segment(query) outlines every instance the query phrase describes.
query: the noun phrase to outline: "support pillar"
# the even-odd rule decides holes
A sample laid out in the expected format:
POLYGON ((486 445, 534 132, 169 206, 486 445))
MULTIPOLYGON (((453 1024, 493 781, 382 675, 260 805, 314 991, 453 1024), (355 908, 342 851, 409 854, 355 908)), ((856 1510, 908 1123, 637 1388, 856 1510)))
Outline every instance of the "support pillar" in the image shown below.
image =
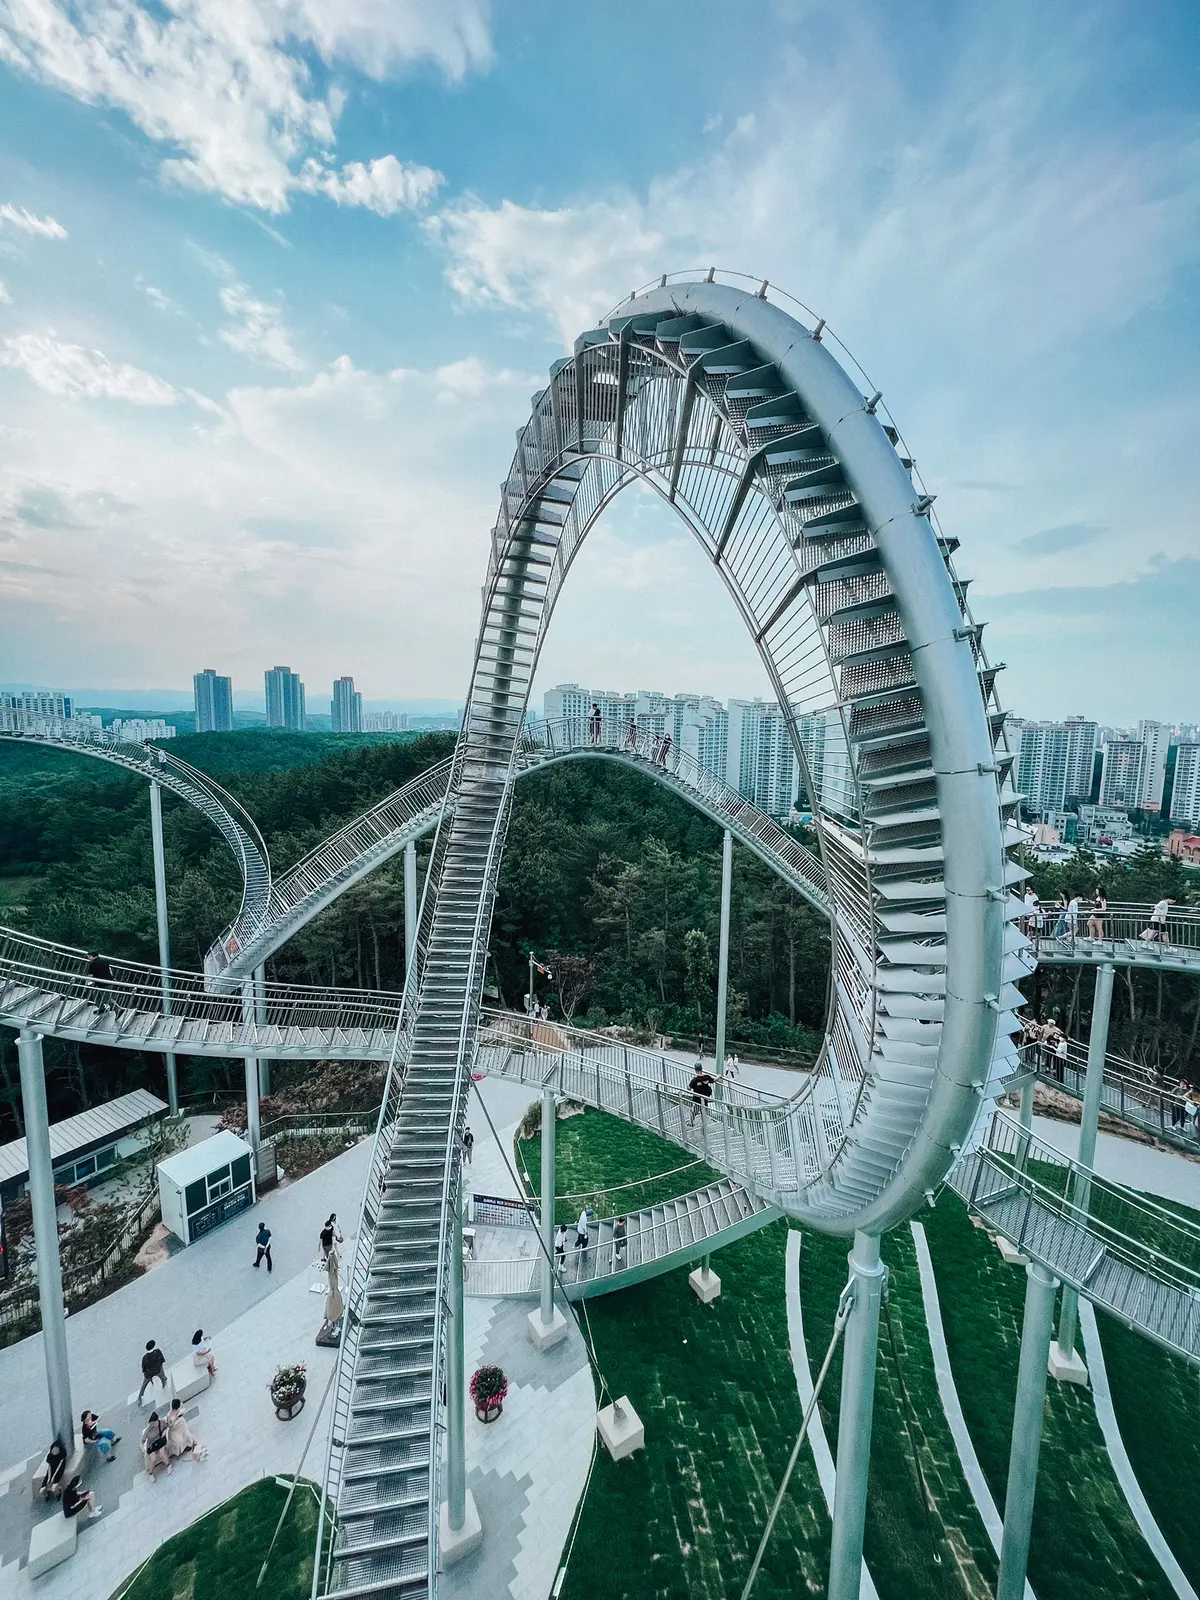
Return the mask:
POLYGON ((1030 1542, 1047 1377, 1047 1363, 1053 1320, 1057 1280, 1041 1263, 1031 1262, 1027 1268, 1027 1285, 1004 1514, 1000 1568, 995 1600, 1023 1600, 1030 1542))
POLYGON ((450 1293, 446 1371, 447 1447, 447 1499, 440 1512, 440 1554, 443 1567, 449 1567, 475 1550, 482 1541, 482 1528, 474 1499, 466 1489, 465 1432, 465 1359, 464 1286, 462 1223, 462 1178, 460 1169, 459 1192, 455 1199, 451 1238, 450 1293))
POLYGON ((886 1270, 880 1259, 880 1237, 857 1231, 848 1260, 853 1288, 853 1302, 844 1333, 842 1374, 828 1600, 859 1600, 873 1409, 879 1318, 886 1270))
MULTIPOLYGON (((1094 1165, 1114 979, 1114 965, 1105 962, 1097 970, 1090 1031, 1078 1155, 1080 1165, 1090 1170, 1094 1165)), ((1078 1308, 1078 1293, 1063 1285, 1057 1340, 1050 1346, 1049 1373, 1061 1381, 1087 1382, 1087 1368, 1076 1347, 1078 1308)), ((1078 1174, 1072 1195, 1073 1203, 1086 1214, 1090 1201, 1090 1176, 1078 1174)))
POLYGON ((404 920, 406 973, 411 970, 415 957, 417 933, 417 871, 415 842, 409 842, 404 849, 404 920))
MULTIPOLYGON (((172 1014, 171 995, 169 929, 166 893, 165 860, 162 817, 161 786, 153 780, 150 784, 150 804, 152 847, 162 1006, 164 1017, 172 1014)), ((169 1052, 165 1057, 169 1110, 172 1117, 178 1115, 179 1107, 176 1056, 169 1052)))
MULTIPOLYGON (((265 964, 255 969, 254 978, 255 1013, 257 1021, 261 1028, 266 1023, 265 970, 265 964)), ((259 1058, 259 1089, 260 1097, 268 1097, 271 1092, 271 1063, 269 1058, 259 1058)))
POLYGON ((565 1316, 553 1303, 554 1274, 552 1265, 554 1258, 556 1160, 556 1107, 554 1091, 546 1086, 542 1095, 541 1138, 541 1197, 539 1211, 539 1225, 542 1249, 540 1272, 541 1299, 539 1310, 530 1313, 527 1319, 531 1339, 539 1351, 546 1351, 566 1337, 569 1325, 565 1316))
POLYGON ((51 1426, 53 1435, 62 1442, 69 1456, 74 1454, 75 1426, 71 1397, 61 1267, 41 1035, 23 1028, 18 1036, 18 1055, 29 1174, 29 1183, 51 1426))
POLYGON ((722 854, 722 875, 719 932, 718 977, 715 1050, 715 1073, 719 1083, 724 1067, 726 1032, 732 872, 732 834, 728 829, 724 832, 722 854))
MULTIPOLYGON (((246 1137, 257 1157, 260 1141, 260 1063, 257 1057, 247 1056, 245 1060, 245 1091, 247 1116, 246 1137)), ((244 1023, 257 1022, 256 984, 253 979, 246 979, 242 985, 242 1014, 244 1023)))

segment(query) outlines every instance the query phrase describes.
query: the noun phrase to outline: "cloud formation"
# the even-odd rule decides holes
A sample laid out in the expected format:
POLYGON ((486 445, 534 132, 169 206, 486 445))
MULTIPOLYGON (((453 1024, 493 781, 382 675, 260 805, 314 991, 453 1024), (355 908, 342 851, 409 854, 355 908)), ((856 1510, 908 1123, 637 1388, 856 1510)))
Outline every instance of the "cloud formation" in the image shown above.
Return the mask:
POLYGON ((100 351, 60 341, 51 334, 36 334, 31 332, 7 338, 0 347, 0 365, 25 372, 38 386, 49 394, 71 398, 102 398, 122 400, 140 406, 169 406, 177 403, 181 396, 172 386, 154 375, 127 363, 113 363, 100 351))
POLYGON ((391 156, 336 169, 331 161, 340 92, 318 89, 305 56, 312 51, 330 69, 343 62, 380 81, 401 67, 429 61, 453 80, 490 60, 486 0, 392 0, 347 4, 342 0, 241 0, 232 7, 182 0, 167 10, 128 0, 10 0, 0 20, 0 61, 80 100, 120 109, 151 140, 180 152, 163 159, 161 172, 170 181, 273 213, 285 212, 295 191, 327 193, 341 205, 365 205, 383 215, 421 203, 438 187, 439 174, 391 156))
POLYGON ((49 239, 62 240, 68 237, 67 230, 53 217, 39 217, 22 206, 16 206, 10 203, 0 204, 0 223, 7 224, 27 234, 49 239))
POLYGON ((247 358, 280 371, 297 372, 304 370, 305 364, 295 351, 280 307, 257 299, 244 283, 236 282, 225 285, 220 291, 220 300, 223 308, 234 321, 232 325, 221 330, 218 336, 223 343, 247 358))

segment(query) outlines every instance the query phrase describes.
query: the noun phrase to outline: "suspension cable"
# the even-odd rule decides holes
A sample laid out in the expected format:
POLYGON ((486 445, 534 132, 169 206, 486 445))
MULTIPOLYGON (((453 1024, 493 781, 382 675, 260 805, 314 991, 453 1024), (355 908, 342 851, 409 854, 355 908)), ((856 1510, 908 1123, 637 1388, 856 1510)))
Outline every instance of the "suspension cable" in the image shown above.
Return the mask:
POLYGON ((843 1332, 854 1302, 854 1282, 852 1278, 842 1290, 838 1305, 833 1333, 802 1420, 801 1426, 786 1469, 770 1513, 745 1585, 741 1594, 741 1600, 749 1600, 769 1540, 814 1413, 838 1342, 843 1332))

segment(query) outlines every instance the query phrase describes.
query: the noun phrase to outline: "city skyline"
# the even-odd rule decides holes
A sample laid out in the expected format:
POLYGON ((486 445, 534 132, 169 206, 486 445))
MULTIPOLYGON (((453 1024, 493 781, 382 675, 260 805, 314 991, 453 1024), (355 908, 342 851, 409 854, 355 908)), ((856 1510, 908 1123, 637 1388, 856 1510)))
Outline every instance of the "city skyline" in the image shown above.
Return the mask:
MULTIPOLYGON (((7 443, 0 489, 0 676, 141 688, 186 681, 203 659, 244 684, 304 636, 306 682, 332 683, 352 647, 360 681, 420 696, 465 692, 497 491, 528 396, 571 342, 640 283, 683 264, 740 266, 803 298, 860 357, 897 418, 959 555, 991 658, 1009 662, 1001 694, 1031 718, 1084 709, 1107 723, 1136 721, 1143 684, 1187 683, 1196 670, 1200 579, 1190 424, 1200 398, 1200 326, 1191 311, 1200 220, 1200 177, 1192 160, 1195 15, 1180 7, 1088 27, 1073 7, 939 16, 868 4, 856 23, 836 7, 768 8, 755 28, 730 32, 715 0, 652 12, 615 0, 604 23, 535 3, 519 15, 460 0, 409 26, 404 5, 330 23, 216 30, 201 7, 175 30, 151 7, 142 27, 85 37, 82 17, 55 0, 40 0, 81 66, 71 74, 20 9, 0 24, 0 423, 7 443), (607 88, 635 18, 646 50, 669 53, 677 69, 614 116, 607 88), (576 138, 562 141, 551 105, 528 105, 529 72, 571 75, 576 138), (199 140, 189 110, 214 96, 231 111, 221 142, 199 140), (289 84, 288 113, 261 98, 267 83, 289 84), (695 45, 717 28, 726 42, 718 63, 695 45), (844 84, 870 84, 847 116, 844 84)), ((545 679, 711 681, 732 698, 770 691, 708 559, 655 497, 631 490, 607 511, 563 592, 544 658, 545 679)))

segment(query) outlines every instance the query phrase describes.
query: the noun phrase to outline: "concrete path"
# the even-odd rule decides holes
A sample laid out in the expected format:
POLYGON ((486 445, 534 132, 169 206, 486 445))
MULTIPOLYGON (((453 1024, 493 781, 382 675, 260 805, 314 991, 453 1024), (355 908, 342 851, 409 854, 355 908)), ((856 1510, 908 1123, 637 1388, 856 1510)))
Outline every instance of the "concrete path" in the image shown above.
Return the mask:
POLYGON ((1111 1396, 1095 1312, 1089 1300, 1080 1299, 1079 1304, 1079 1321, 1084 1338, 1089 1378, 1097 1415, 1116 1477, 1139 1528, 1179 1600, 1198 1600, 1196 1592, 1174 1556, 1155 1519, 1137 1480, 1122 1440, 1111 1396))
MULTIPOLYGON (((1156 1149, 1100 1131, 1097 1142, 1095 1169, 1103 1178, 1200 1210, 1200 1164, 1184 1155, 1156 1149)), ((1035 1115, 1034 1130, 1036 1137, 1072 1158, 1077 1158, 1080 1129, 1078 1124, 1070 1124, 1035 1115)))
MULTIPOLYGON (((1003 1525, 986 1478, 980 1464, 963 1414, 950 1363, 941 1315, 935 1276, 924 1229, 920 1222, 912 1221, 910 1227, 916 1251, 924 1309, 940 1399, 968 1485, 989 1539, 997 1556, 1001 1553, 1003 1525)), ((1035 1600, 1034 1591, 1026 1577, 1024 1592, 1025 1600, 1035 1600)))
MULTIPOLYGON (((791 1353, 801 1405, 807 1407, 814 1389, 806 1344, 799 1288, 800 1259, 802 1244, 800 1231, 793 1229, 788 1232, 785 1262, 785 1285, 787 1320, 791 1353)), ((810 1421, 808 1437, 828 1513, 832 1517, 836 1477, 835 1465, 817 1406, 810 1421)), ((864 1558, 862 1565, 859 1600, 879 1600, 864 1558)))
MULTIPOLYGON (((74 1413, 88 1407, 109 1414, 140 1385, 140 1359, 146 1340, 154 1337, 172 1363, 189 1352, 192 1333, 199 1325, 214 1334, 307 1269, 317 1253, 319 1230, 331 1210, 337 1212, 345 1234, 356 1225, 369 1162, 370 1140, 365 1138, 351 1150, 303 1178, 264 1195, 259 1205, 68 1320, 67 1330, 74 1413), (259 1216, 271 1227, 274 1271, 253 1270, 255 1232, 259 1216)), ((0 1394, 5 1395, 3 1447, 8 1462, 45 1450, 49 1442, 49 1415, 41 1333, 0 1350, 0 1394)))

